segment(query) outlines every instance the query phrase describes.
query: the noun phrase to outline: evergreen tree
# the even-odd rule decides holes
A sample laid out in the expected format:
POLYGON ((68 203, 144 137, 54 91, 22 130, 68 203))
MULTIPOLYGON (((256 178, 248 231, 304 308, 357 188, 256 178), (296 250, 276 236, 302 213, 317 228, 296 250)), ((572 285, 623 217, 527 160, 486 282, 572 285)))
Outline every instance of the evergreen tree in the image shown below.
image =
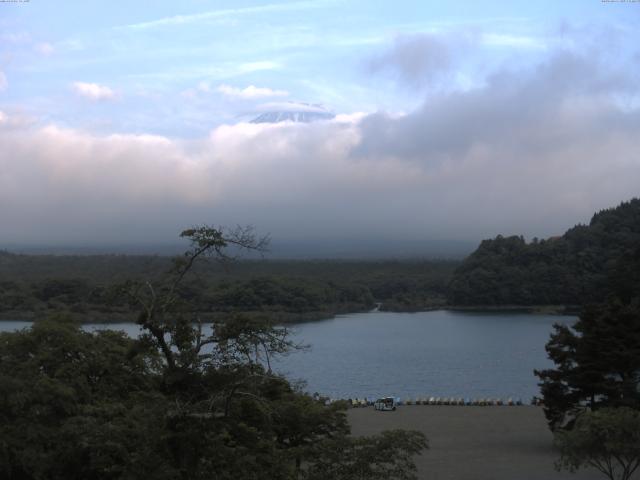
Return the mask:
POLYGON ((626 302, 640 287, 640 269, 631 266, 640 266, 640 199, 635 198, 616 207, 596 213, 588 225, 578 225, 570 229, 562 236, 526 243, 522 237, 516 236, 505 237, 498 235, 494 240, 484 240, 477 249, 458 267, 449 285, 448 299, 451 304, 462 305, 565 305, 576 306, 605 301, 613 289, 621 287, 620 297, 626 302))
POLYGON ((555 324, 555 331, 546 347, 549 357, 556 364, 556 368, 534 372, 541 380, 540 386, 544 400, 546 417, 552 430, 572 426, 576 417, 586 408, 593 409, 625 406, 640 409, 640 296, 626 303, 614 297, 606 303, 585 308, 580 318, 572 328, 555 324))

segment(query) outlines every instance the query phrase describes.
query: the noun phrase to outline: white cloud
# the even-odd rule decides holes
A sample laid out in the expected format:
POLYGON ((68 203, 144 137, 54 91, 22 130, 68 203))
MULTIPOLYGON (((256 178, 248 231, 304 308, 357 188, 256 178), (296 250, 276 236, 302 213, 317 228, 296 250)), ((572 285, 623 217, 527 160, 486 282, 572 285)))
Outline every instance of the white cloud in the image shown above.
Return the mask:
POLYGON ((46 56, 50 55, 54 53, 55 49, 52 44, 45 42, 41 42, 43 43, 39 43, 34 46, 35 51, 36 51, 41 54, 46 56))
POLYGON ((199 82, 199 83, 196 88, 197 91, 205 93, 209 93, 211 89, 210 90, 210 85, 206 82, 199 82))
POLYGON ((240 124, 217 127, 207 137, 190 141, 150 135, 97 135, 57 126, 0 129, 0 222, 13 227, 0 233, 0 242, 57 241, 68 243, 154 241, 172 240, 180 229, 193 223, 252 224, 279 237, 331 235, 354 238, 468 238, 476 240, 499 233, 543 236, 559 233, 578 221, 587 221, 593 212, 638 194, 637 181, 640 176, 640 110, 620 107, 615 95, 638 92, 638 86, 592 59, 563 53, 525 71, 496 71, 484 85, 430 99, 424 106, 404 115, 391 116, 384 114, 341 116, 332 121, 304 124, 240 124))
POLYGON ((0 129, 23 129, 32 125, 35 123, 35 119, 23 114, 13 112, 9 114, 4 111, 0 111, 0 129))
POLYGON ((29 33, 22 31, 24 32, 15 32, 3 33, 0 37, 3 40, 8 43, 19 44, 23 44, 31 42, 31 36, 29 33))
POLYGON ((288 91, 281 90, 276 90, 265 87, 258 87, 251 85, 245 88, 240 88, 222 84, 213 89, 209 83, 202 81, 195 88, 191 88, 183 91, 181 95, 186 98, 195 99, 202 95, 206 95, 214 91, 220 93, 226 97, 237 99, 249 100, 273 97, 284 97, 289 95, 288 91))
POLYGON ((231 69, 231 74, 238 75, 268 70, 277 70, 282 68, 282 64, 280 62, 271 60, 263 60, 261 61, 247 62, 239 64, 233 69, 231 69))
POLYGON ((258 87, 251 85, 243 89, 223 84, 218 86, 216 90, 226 96, 244 99, 252 99, 270 97, 284 97, 289 95, 288 91, 280 90, 276 90, 265 87, 258 87))
POLYGON ((87 49, 87 46, 84 41, 77 38, 68 38, 70 39, 63 40, 56 43, 56 48, 61 51, 78 52, 87 49))
POLYGON ((296 10, 301 10, 322 7, 327 1, 313 0, 315 1, 302 1, 286 3, 277 3, 248 7, 214 10, 205 12, 190 14, 170 16, 150 21, 127 25, 121 28, 137 30, 188 24, 244 15, 260 14, 296 10))
POLYGON ((256 107, 256 111, 264 112, 275 111, 300 112, 330 113, 330 110, 319 104, 313 104, 289 101, 282 101, 280 102, 269 102, 261 104, 256 107))
POLYGON ((544 49, 547 47, 546 42, 539 38, 528 36, 523 36, 492 33, 484 33, 481 38, 483 43, 488 46, 503 47, 526 49, 544 49))
POLYGON ((110 88, 106 86, 95 83, 79 82, 73 82, 73 90, 80 96, 96 101, 103 100, 112 100, 116 98, 115 92, 110 88))

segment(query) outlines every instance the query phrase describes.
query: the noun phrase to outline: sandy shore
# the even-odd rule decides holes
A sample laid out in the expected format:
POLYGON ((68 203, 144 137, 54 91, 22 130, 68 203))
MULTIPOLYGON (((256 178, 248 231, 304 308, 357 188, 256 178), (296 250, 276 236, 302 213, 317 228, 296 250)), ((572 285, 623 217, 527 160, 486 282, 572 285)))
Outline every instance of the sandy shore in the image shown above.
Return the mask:
MULTIPOLYGON (((552 480, 559 479, 590 480, 605 479, 603 475, 595 470, 582 470, 574 474, 555 471, 554 465, 557 455, 552 448, 552 436, 547 427, 542 408, 529 406, 509 407, 401 406, 394 412, 377 412, 372 407, 350 410, 348 415, 353 435, 369 435, 388 429, 414 429, 424 432, 428 438, 430 449, 417 459, 419 478, 427 480, 552 480)), ((635 474, 633 479, 640 479, 640 475, 635 474)))

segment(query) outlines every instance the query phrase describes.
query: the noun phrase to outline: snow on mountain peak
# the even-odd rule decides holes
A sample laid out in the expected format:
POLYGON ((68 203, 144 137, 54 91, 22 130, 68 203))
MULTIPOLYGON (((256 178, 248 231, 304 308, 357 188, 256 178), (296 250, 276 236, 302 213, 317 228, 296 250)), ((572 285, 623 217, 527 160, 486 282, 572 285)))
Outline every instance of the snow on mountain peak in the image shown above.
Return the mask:
POLYGON ((334 118, 336 116, 320 104, 310 104, 298 102, 276 102, 263 105, 264 112, 260 114, 249 123, 277 123, 289 121, 299 123, 307 123, 319 120, 326 120, 334 118))

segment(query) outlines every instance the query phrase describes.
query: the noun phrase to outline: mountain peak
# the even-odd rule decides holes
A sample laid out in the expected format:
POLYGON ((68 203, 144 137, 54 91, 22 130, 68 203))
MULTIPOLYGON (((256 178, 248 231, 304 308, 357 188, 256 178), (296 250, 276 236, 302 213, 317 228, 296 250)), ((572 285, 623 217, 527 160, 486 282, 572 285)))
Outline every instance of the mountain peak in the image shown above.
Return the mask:
POLYGON ((336 116, 320 104, 312 104, 297 102, 284 102, 265 105, 266 110, 249 122, 252 123, 278 123, 285 122, 308 123, 320 120, 329 120, 336 116))

